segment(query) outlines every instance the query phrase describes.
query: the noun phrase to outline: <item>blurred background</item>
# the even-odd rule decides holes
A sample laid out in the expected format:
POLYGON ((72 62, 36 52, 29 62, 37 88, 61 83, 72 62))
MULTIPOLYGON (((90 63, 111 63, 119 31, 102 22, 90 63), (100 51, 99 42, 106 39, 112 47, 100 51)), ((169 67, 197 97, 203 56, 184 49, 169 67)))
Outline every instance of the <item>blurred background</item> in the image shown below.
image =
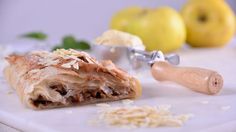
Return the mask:
MULTIPOLYGON (((78 38, 89 40, 92 40, 103 32, 109 28, 109 24, 112 16, 116 12, 126 7, 135 5, 145 7, 151 7, 170 6, 175 9, 180 10, 183 4, 186 3, 186 0, 180 0, 176 1, 172 0, 134 0, 130 1, 126 0, 98 0, 100 1, 92 0, 0 0, 0 44, 8 43, 15 39, 18 36, 24 33, 34 31, 42 31, 48 34, 50 41, 57 42, 63 36, 67 34, 72 34, 78 38)), ((236 10, 236 0, 227 0, 227 2, 235 12, 236 10)))

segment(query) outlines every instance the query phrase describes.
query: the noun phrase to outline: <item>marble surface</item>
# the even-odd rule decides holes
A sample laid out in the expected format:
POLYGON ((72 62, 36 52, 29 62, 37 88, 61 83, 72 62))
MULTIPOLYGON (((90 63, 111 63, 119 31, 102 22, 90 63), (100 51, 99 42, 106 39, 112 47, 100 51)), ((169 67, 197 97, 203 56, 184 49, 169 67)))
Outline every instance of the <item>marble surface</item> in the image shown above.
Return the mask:
MULTIPOLYGON (((93 119, 94 119, 98 116, 97 111, 100 109, 94 104, 90 105, 56 109, 37 111, 32 110, 27 108, 22 105, 14 90, 10 89, 1 75, 0 98, 0 122, 24 131, 48 131, 52 132, 54 131, 58 132, 71 131, 93 131, 100 132, 104 131, 109 132, 131 131, 140 132, 163 132, 204 131, 211 132, 232 131, 236 131, 236 72, 236 46, 232 44, 224 48, 208 49, 195 49, 183 48, 179 53, 181 57, 181 66, 195 66, 212 69, 218 71, 224 78, 224 86, 220 94, 213 96, 205 95, 188 90, 188 89, 176 84, 168 82, 158 82, 153 79, 149 73, 149 69, 144 70, 140 70, 135 74, 141 81, 143 88, 143 94, 141 98, 135 100, 134 104, 139 106, 144 105, 156 106, 157 105, 168 104, 172 106, 171 110, 173 113, 180 114, 193 113, 194 117, 188 121, 181 127, 169 127, 149 128, 127 129, 109 126, 102 124, 93 125, 88 122, 93 119)), ((19 46, 16 52, 22 52, 35 47, 23 47, 19 46)), ((10 53, 12 48, 5 48, 0 54, 4 55, 10 53)), ((108 104, 115 106, 119 106, 123 104, 119 101, 108 104)), ((1 70, 5 64, 1 60, 1 70)), ((234 39, 231 43, 236 43, 234 39)))

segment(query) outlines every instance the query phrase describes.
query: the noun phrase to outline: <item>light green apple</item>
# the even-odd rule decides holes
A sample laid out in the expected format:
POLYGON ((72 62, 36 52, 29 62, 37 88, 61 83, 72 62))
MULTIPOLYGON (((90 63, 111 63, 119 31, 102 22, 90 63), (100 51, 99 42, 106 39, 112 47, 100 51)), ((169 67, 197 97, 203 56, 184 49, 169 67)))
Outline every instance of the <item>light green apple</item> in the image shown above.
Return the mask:
POLYGON ((184 43, 186 38, 186 32, 184 23, 180 15, 173 9, 168 7, 164 7, 155 9, 148 9, 137 7, 131 7, 124 9, 114 15, 111 21, 111 28, 114 29, 124 31, 138 36, 141 38, 145 45, 147 50, 160 50, 164 52, 170 52, 180 48, 184 43))

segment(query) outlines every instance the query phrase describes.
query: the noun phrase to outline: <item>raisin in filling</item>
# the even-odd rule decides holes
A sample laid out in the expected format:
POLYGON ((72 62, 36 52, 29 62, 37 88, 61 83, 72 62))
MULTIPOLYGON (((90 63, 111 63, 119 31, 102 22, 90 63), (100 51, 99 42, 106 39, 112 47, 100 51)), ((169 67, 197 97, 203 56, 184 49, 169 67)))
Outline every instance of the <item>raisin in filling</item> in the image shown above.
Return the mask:
POLYGON ((67 94, 66 86, 62 84, 54 84, 48 87, 52 89, 53 89, 58 92, 61 93, 59 94, 63 96, 67 94))
MULTIPOLYGON (((49 84, 49 88, 56 91, 57 92, 67 100, 65 101, 69 104, 75 104, 79 102, 82 102, 94 100, 108 98, 115 98, 121 95, 128 95, 128 94, 133 91, 130 89, 118 88, 116 89, 110 86, 97 87, 83 88, 85 90, 79 91, 72 91, 76 89, 69 89, 64 84, 60 83, 54 83, 50 85, 49 84), (70 92, 68 91, 70 90, 70 92)), ((62 104, 58 102, 54 102, 47 100, 41 95, 39 95, 37 99, 33 101, 33 104, 37 107, 39 107, 40 103, 42 106, 53 105, 62 105, 62 104)), ((84 87, 86 87, 85 85, 84 87)), ((119 87, 121 87, 120 85, 119 87)))
POLYGON ((39 107, 40 103, 41 104, 45 106, 53 103, 51 102, 53 101, 49 101, 45 99, 42 95, 39 95, 37 99, 33 101, 33 104, 37 107, 39 107))

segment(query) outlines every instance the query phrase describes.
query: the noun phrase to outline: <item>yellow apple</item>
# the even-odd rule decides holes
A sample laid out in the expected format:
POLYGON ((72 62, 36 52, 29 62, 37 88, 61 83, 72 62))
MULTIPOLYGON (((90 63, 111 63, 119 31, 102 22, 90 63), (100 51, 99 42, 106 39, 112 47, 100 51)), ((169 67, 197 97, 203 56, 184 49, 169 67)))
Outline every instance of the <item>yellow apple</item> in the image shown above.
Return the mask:
POLYGON ((189 0, 183 8, 181 12, 183 18, 186 25, 187 33, 187 43, 192 46, 195 47, 213 47, 222 46, 224 45, 233 37, 235 28, 235 21, 233 12, 224 0, 189 0))
POLYGON ((130 7, 120 11, 114 15, 111 21, 111 28, 114 29, 123 31, 139 36, 142 40, 147 50, 160 50, 164 52, 168 52, 173 51, 179 48, 184 44, 186 37, 186 32, 184 23, 181 17, 175 10, 168 7, 164 7, 155 9, 146 9, 138 7, 130 7))
POLYGON ((236 15, 235 17, 235 35, 236 33, 236 15))

